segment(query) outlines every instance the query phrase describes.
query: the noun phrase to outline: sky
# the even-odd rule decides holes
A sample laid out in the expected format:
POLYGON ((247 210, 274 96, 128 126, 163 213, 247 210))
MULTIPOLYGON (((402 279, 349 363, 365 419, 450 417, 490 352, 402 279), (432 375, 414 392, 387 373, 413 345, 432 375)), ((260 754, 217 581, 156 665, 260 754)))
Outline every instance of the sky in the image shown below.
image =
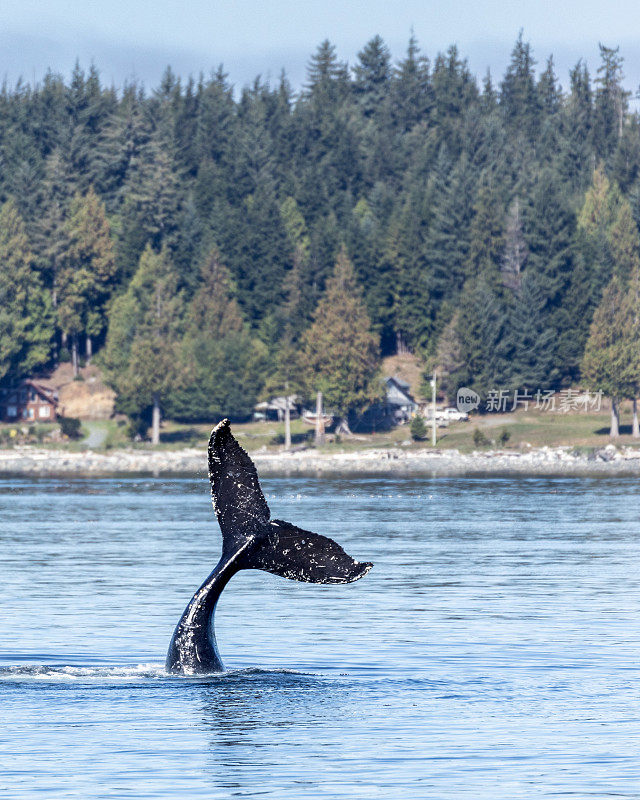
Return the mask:
POLYGON ((335 45, 340 58, 353 64, 366 41, 379 33, 390 48, 395 61, 402 59, 412 29, 424 53, 432 59, 454 42, 480 80, 489 67, 496 81, 502 76, 520 28, 531 45, 540 69, 551 52, 561 84, 568 86, 568 71, 582 56, 594 74, 599 63, 598 43, 619 47, 624 59, 625 85, 635 93, 640 83, 640 4, 635 0, 511 0, 470 1, 396 0, 323 0, 184 0, 180 3, 169 0, 45 0, 0 0, 0 76, 13 85, 19 77, 30 83, 38 82, 49 68, 68 77, 77 57, 84 68, 94 62, 105 83, 120 87, 133 77, 153 89, 168 63, 179 76, 207 74, 222 62, 232 84, 241 88, 258 76, 276 82, 283 68, 296 90, 304 83, 307 60, 325 37, 335 45))

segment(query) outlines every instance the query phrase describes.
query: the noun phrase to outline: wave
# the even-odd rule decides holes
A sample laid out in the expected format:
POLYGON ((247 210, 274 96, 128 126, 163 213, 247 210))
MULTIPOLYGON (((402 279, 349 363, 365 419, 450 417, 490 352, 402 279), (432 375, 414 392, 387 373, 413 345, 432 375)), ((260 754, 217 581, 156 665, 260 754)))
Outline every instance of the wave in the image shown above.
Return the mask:
POLYGON ((144 663, 135 665, 113 665, 93 666, 37 664, 0 666, 0 682, 50 681, 87 682, 107 683, 111 682, 164 681, 187 681, 191 682, 204 681, 245 681, 279 679, 286 677, 313 677, 309 674, 293 670, 279 669, 245 668, 204 675, 175 675, 166 672, 164 664, 152 663, 144 663))

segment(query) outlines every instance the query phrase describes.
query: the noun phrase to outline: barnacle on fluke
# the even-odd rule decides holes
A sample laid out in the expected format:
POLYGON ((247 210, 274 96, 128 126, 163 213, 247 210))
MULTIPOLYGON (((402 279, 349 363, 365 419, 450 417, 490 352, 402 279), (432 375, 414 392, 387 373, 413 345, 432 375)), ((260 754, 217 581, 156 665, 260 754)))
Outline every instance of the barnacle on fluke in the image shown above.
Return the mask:
POLYGON ((333 539, 301 529, 283 520, 271 520, 269 508, 260 487, 255 467, 249 456, 231 434, 229 421, 225 419, 214 428, 210 437, 208 449, 209 476, 214 509, 222 532, 222 555, 217 565, 194 595, 184 612, 173 634, 166 661, 167 670, 174 673, 197 674, 223 671, 223 665, 217 649, 214 627, 215 606, 223 589, 234 574, 243 569, 261 569, 286 578, 305 582, 327 584, 350 583, 364 576, 372 566, 371 562, 355 562, 333 539))

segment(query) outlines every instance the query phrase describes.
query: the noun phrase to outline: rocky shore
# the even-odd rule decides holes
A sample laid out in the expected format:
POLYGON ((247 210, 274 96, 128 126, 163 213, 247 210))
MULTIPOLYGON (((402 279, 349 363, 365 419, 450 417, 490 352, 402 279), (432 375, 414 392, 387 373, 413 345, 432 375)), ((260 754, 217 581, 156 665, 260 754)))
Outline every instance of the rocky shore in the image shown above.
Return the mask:
MULTIPOLYGON (((300 475, 311 476, 321 474, 352 475, 465 475, 485 473, 512 473, 550 475, 610 474, 640 474, 640 449, 608 445, 587 455, 566 447, 532 449, 526 452, 493 450, 462 454, 455 450, 412 450, 400 448, 373 449, 347 453, 319 453, 312 449, 289 453, 258 451, 251 454, 261 475, 300 475)), ((80 452, 46 450, 26 446, 9 450, 0 450, 0 474, 19 474, 52 475, 56 474, 103 475, 129 473, 206 475, 206 456, 202 449, 187 449, 176 451, 124 450, 105 453, 88 450, 80 452)))

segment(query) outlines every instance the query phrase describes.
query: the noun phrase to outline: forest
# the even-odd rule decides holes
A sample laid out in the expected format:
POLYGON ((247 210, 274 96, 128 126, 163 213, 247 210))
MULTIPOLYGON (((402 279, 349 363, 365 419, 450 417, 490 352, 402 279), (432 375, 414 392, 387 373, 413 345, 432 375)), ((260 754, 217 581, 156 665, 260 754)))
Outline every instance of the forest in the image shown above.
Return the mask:
POLYGON ((483 393, 496 388, 558 389, 585 384, 618 398, 640 395, 639 332, 640 118, 625 87, 620 50, 600 45, 600 64, 592 76, 580 60, 562 87, 551 56, 540 66, 520 34, 501 80, 488 74, 479 82, 455 46, 429 59, 413 36, 397 62, 379 35, 364 45, 353 66, 342 62, 328 40, 310 56, 305 86, 294 92, 284 73, 274 84, 257 77, 252 85, 235 89, 221 67, 207 76, 179 78, 168 67, 156 89, 132 83, 118 89, 103 85, 95 65, 86 72, 77 64, 68 82, 51 72, 35 85, 2 86, 0 98, 0 385, 48 370, 63 360, 96 360, 118 393, 118 408, 145 426, 153 404, 173 419, 247 418, 259 397, 288 390, 310 397, 319 388, 336 414, 359 414, 380 396, 379 358, 408 350, 424 358, 427 372, 436 369, 450 398, 463 385, 483 393))

